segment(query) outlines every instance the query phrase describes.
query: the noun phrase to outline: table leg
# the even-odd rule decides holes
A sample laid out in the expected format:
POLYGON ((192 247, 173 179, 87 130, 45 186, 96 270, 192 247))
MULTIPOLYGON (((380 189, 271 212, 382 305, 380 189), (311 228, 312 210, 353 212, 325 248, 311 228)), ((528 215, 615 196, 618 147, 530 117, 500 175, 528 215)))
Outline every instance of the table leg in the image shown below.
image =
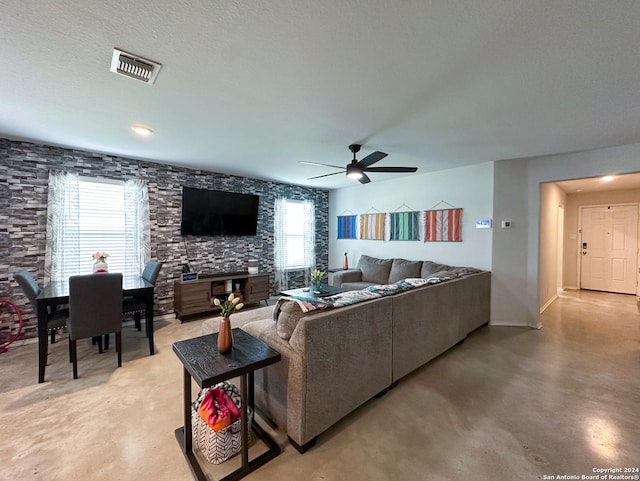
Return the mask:
POLYGON ((192 398, 191 389, 191 377, 186 368, 183 371, 183 403, 184 425, 184 453, 192 453, 192 438, 191 407, 192 398))
POLYGON ((192 443, 191 406, 191 377, 185 367, 183 374, 183 396, 184 426, 176 429, 175 434, 178 443, 182 451, 195 479, 199 481, 206 481, 208 480, 199 464, 195 454, 192 449, 192 443))
POLYGON ((154 314, 153 309, 154 301, 153 303, 154 297, 153 290, 151 290, 151 293, 146 295, 146 306, 145 311, 147 334, 148 334, 150 355, 154 355, 155 350, 154 341, 154 314))
POLYGON ((243 373, 240 377, 241 389, 241 410, 242 408, 241 417, 241 450, 242 468, 247 469, 249 464, 248 455, 248 409, 247 402, 248 404, 247 387, 247 375, 243 373))
POLYGON ((42 299, 37 299, 37 321, 38 343, 38 382, 42 384, 45 380, 45 370, 47 362, 47 348, 48 350, 47 341, 48 343, 47 334, 47 309, 46 300, 42 299))

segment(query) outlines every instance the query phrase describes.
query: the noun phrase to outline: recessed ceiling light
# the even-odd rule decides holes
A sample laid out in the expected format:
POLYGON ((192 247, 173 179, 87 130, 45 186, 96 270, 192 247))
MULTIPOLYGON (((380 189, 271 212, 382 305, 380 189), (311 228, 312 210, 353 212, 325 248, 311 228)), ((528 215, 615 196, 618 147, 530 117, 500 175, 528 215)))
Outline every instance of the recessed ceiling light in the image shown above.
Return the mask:
POLYGON ((609 182, 613 180, 615 178, 612 176, 605 176, 601 178, 601 181, 605 182, 609 182))
POLYGON ((144 137, 151 135, 153 133, 152 129, 149 128, 145 126, 140 125, 136 125, 132 127, 132 130, 137 134, 144 137))
POLYGON ((577 189, 574 191, 578 192, 582 192, 584 190, 582 189, 577 189))

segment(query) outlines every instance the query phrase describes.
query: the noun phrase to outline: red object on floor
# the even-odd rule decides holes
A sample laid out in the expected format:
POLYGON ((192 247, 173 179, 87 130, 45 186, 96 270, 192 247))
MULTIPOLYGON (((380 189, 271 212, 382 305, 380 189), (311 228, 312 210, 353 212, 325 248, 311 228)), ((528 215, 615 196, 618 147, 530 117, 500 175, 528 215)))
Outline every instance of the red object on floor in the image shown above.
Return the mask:
POLYGON ((10 301, 4 300, 0 300, 0 306, 6 305, 12 308, 17 318, 17 333, 16 331, 15 322, 10 321, 6 322, 2 319, 0 319, 1 323, 0 332, 0 353, 7 352, 9 345, 19 338, 22 330, 23 322, 21 313, 17 305, 10 301))

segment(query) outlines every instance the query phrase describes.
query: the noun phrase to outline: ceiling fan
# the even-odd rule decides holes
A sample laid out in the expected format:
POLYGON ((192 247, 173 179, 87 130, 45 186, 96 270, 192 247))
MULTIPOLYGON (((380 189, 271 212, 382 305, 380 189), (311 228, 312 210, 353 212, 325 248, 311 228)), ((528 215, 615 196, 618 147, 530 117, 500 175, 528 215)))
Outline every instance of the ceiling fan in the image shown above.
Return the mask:
POLYGON ((361 145, 357 144, 351 144, 348 149, 353 153, 353 158, 351 162, 344 167, 335 165, 303 161, 299 163, 310 165, 330 167, 341 169, 340 171, 308 178, 313 179, 339 174, 346 171, 347 177, 357 180, 363 184, 369 183, 371 181, 365 172, 394 173, 412 173, 417 171, 417 167, 371 167, 371 165, 385 158, 388 154, 378 151, 371 153, 359 161, 356 158, 356 153, 360 151, 361 145))

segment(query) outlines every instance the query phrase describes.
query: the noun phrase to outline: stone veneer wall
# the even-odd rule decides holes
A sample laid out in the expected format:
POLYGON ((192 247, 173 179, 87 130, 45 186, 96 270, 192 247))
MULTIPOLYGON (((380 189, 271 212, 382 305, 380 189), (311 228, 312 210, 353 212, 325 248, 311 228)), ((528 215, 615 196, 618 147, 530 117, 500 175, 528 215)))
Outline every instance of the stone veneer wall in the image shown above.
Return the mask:
MULTIPOLYGON (((44 267, 49 170, 74 171, 81 175, 124 180, 131 178, 140 178, 147 181, 149 193, 151 226, 151 257, 164 262, 156 287, 156 314, 173 313, 173 280, 179 278, 182 263, 187 260, 186 248, 188 249, 193 269, 205 272, 245 271, 247 259, 259 259, 259 272, 270 274, 272 293, 274 284, 274 202, 277 197, 283 196, 293 200, 314 200, 316 209, 316 260, 318 268, 326 270, 328 259, 328 191, 228 175, 57 147, 0 139, 0 282, 0 299, 10 299, 18 305, 25 321, 24 337, 36 336, 35 317, 27 301, 12 275, 22 269, 28 269, 41 283, 44 276, 44 267), (246 237, 223 236, 211 237, 181 237, 180 232, 181 208, 181 192, 184 185, 192 187, 255 194, 260 195, 260 202, 257 235, 246 237)), ((291 281, 301 286, 302 280, 292 272, 291 281)))

